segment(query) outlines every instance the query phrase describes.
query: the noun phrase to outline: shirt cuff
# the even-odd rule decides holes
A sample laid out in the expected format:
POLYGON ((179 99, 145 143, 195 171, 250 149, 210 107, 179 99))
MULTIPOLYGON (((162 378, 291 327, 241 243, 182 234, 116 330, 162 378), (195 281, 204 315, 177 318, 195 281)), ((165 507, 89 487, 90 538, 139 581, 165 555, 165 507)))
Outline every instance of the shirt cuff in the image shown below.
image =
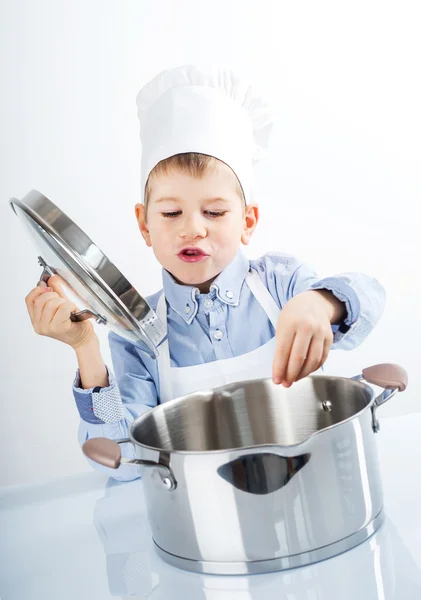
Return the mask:
POLYGON ((320 280, 310 288, 311 290, 326 289, 332 292, 336 298, 345 304, 347 315, 341 324, 332 325, 332 330, 334 334, 334 343, 339 341, 351 328, 358 320, 360 316, 360 302, 356 293, 353 288, 339 278, 331 277, 320 280))
POLYGON ((102 425, 105 423, 114 423, 123 420, 125 416, 124 408, 114 376, 107 368, 109 383, 107 387, 102 388, 98 387, 86 389, 81 388, 80 373, 78 369, 73 385, 73 395, 81 418, 88 423, 102 425))

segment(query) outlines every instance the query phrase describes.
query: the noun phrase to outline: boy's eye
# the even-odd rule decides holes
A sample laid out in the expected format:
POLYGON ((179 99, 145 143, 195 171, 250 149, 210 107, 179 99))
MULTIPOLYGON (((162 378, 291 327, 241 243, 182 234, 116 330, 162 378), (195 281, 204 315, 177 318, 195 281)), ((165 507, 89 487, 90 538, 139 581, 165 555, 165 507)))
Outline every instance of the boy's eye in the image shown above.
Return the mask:
MULTIPOLYGON (((214 218, 221 217, 227 212, 225 211, 204 211, 206 215, 214 218)), ((168 212, 163 212, 161 213, 163 217, 168 218, 174 218, 181 214, 183 212, 181 211, 170 211, 168 212)))
POLYGON ((205 211, 207 215, 208 215, 212 217, 221 217, 227 212, 225 211, 205 211))
POLYGON ((172 212, 165 212, 161 213, 164 217, 169 218, 173 218, 182 213, 180 212, 182 211, 174 211, 172 212))

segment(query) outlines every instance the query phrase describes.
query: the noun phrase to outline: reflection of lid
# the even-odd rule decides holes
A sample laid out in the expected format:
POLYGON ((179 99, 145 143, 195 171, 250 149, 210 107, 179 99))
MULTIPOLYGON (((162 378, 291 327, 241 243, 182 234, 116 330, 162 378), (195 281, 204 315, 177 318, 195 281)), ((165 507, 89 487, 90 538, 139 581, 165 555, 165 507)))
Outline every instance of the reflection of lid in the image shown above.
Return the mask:
MULTIPOLYGON (((10 203, 14 211, 26 228, 37 248, 41 250, 39 261, 44 267, 44 271, 60 275, 87 307, 89 316, 95 316, 98 323, 107 324, 109 328, 119 335, 135 343, 141 342, 146 346, 145 350, 154 357, 158 354, 157 347, 166 335, 165 327, 144 299, 116 267, 75 223, 54 204, 39 192, 33 189, 20 200, 11 198, 10 203)), ((80 320, 84 318, 83 314, 72 315, 72 320, 80 320)))

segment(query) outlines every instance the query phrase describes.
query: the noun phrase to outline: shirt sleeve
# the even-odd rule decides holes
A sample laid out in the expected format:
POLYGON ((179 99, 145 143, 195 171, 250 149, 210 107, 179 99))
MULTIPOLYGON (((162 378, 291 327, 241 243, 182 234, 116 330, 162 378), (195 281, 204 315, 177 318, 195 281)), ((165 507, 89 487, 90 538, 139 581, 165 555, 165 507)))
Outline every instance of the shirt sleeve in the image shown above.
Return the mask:
MULTIPOLYGON (((157 405, 158 401, 158 393, 156 383, 158 379, 156 361, 139 347, 115 334, 109 333, 109 342, 115 375, 108 368, 109 384, 106 388, 96 388, 84 389, 80 387, 80 375, 78 370, 73 386, 73 392, 76 404, 81 418, 79 429, 79 441, 81 445, 90 438, 99 437, 104 437, 115 440, 127 439, 129 426, 135 418, 157 405)), ((88 459, 92 467, 107 474, 117 480, 131 480, 140 477, 139 468, 133 465, 122 465, 117 470, 101 466, 88 459)), ((128 458, 135 458, 135 453, 131 443, 121 444, 122 455, 128 458)))
POLYGON ((319 277, 313 268, 308 264, 301 262, 291 255, 278 253, 271 253, 265 255, 254 265, 265 282, 271 294, 278 302, 281 309, 291 299, 299 293, 310 290, 328 289, 346 306, 346 316, 342 324, 331 326, 334 334, 332 349, 350 350, 360 345, 372 330, 379 320, 384 310, 385 302, 385 290, 374 277, 361 273, 344 273, 324 278, 319 277))

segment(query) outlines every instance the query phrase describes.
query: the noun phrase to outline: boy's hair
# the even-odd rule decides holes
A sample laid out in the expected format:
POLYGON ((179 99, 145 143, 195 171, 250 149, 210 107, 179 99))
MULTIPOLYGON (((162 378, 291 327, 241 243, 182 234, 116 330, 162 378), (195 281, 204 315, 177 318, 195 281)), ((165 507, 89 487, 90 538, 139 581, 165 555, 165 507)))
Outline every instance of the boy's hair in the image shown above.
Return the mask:
MULTIPOLYGON (((185 172, 196 178, 201 178, 210 169, 216 166, 220 161, 214 157, 200 153, 191 152, 187 153, 182 153, 174 155, 161 161, 153 168, 148 177, 145 188, 145 210, 149 201, 151 190, 151 183, 154 177, 162 174, 166 174, 171 170, 175 170, 185 172)), ((236 180, 237 190, 241 197, 245 201, 241 186, 236 176, 233 171, 233 174, 236 180)))

